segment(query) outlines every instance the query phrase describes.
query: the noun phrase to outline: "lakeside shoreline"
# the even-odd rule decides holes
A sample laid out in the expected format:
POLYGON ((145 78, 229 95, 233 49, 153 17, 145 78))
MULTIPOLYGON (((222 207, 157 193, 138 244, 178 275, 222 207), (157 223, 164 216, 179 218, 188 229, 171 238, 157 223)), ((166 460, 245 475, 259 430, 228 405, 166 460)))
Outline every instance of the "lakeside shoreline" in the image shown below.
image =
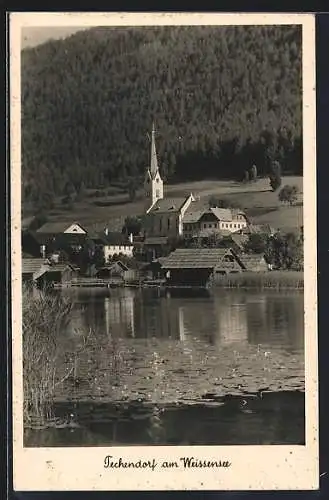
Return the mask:
POLYGON ((82 285, 74 283, 65 283, 54 286, 54 289, 59 290, 70 288, 118 288, 122 287, 166 289, 204 289, 213 287, 218 288, 235 289, 237 288, 261 290, 271 289, 284 290, 304 290, 304 271, 277 270, 279 271, 272 271, 261 272, 253 271, 247 271, 239 273, 232 273, 225 275, 215 277, 211 282, 210 287, 200 285, 178 284, 172 284, 166 283, 164 279, 142 280, 139 283, 126 281, 118 282, 112 285, 111 280, 96 280, 93 278, 85 278, 82 285))

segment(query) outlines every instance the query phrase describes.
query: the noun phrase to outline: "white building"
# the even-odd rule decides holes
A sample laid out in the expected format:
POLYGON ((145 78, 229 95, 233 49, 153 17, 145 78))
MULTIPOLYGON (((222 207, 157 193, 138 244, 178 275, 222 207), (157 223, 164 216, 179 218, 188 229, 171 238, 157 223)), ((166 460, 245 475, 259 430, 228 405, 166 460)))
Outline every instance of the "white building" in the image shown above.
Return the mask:
POLYGON ((236 209, 210 208, 205 208, 197 211, 193 211, 193 203, 189 211, 183 216, 183 235, 188 238, 193 237, 205 237, 215 233, 232 233, 241 231, 248 226, 248 220, 244 212, 236 209))

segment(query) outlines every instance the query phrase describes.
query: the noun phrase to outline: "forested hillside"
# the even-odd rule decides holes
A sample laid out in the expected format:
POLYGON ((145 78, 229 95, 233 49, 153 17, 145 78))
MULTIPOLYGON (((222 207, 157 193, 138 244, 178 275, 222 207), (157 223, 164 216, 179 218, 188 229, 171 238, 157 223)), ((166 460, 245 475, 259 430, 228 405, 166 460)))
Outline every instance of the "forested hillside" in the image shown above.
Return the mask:
POLYGON ((206 178, 241 177, 244 170, 255 163, 260 174, 265 173, 269 159, 278 159, 284 172, 302 173, 301 33, 300 28, 287 26, 251 27, 208 27, 98 28, 78 33, 65 40, 53 41, 22 52, 22 131, 23 195, 26 200, 35 200, 46 193, 51 196, 65 193, 67 184, 72 182, 78 192, 81 185, 95 187, 142 174, 149 160, 149 132, 154 118, 156 126, 159 163, 166 177, 173 180, 206 178))

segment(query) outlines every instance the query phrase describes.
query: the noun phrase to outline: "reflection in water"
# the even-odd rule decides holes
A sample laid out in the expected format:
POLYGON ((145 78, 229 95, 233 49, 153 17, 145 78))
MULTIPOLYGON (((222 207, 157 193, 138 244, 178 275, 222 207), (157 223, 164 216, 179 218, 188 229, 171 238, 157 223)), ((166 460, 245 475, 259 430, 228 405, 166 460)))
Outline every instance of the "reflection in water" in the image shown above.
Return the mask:
MULTIPOLYGON (((27 437, 29 445, 52 445, 159 444, 247 444, 302 443, 304 439, 304 397, 302 393, 304 386, 304 360, 303 295, 299 292, 256 292, 236 290, 215 290, 205 293, 161 293, 157 290, 118 289, 114 290, 68 290, 62 293, 74 293, 75 307, 71 323, 60 344, 65 352, 72 335, 79 335, 89 329, 95 331, 100 340, 98 349, 86 351, 86 359, 81 359, 79 375, 86 382, 71 390, 78 402, 77 408, 61 408, 67 415, 74 414, 78 424, 78 428, 31 431, 27 437), (109 334, 116 339, 119 353, 123 352, 123 364, 118 363, 119 376, 113 382, 111 360, 107 348, 109 334), (231 397, 223 403, 216 398, 231 397), (104 405, 106 401, 119 403, 104 405), (84 406, 83 401, 92 401, 84 406)), ((63 390, 61 397, 65 398, 68 394, 63 390)))
MULTIPOLYGON (((25 431, 26 446, 93 446, 156 445, 236 445, 305 444, 304 394, 300 392, 280 392, 265 395, 261 400, 257 398, 247 398, 248 414, 243 408, 240 398, 228 398, 224 404, 207 407, 197 405, 193 406, 161 408, 156 405, 152 408, 132 406, 120 411, 110 405, 89 405, 81 403, 77 409, 79 425, 76 429, 46 429, 42 431, 30 430, 25 431)), ((60 411, 68 413, 73 410, 68 404, 60 411)))
POLYGON ((119 289, 112 291, 110 295, 102 293, 78 292, 76 297, 77 307, 71 321, 71 328, 79 331, 82 327, 93 328, 98 332, 124 338, 161 338, 188 342, 196 339, 210 345, 217 346, 233 343, 256 345, 260 344, 280 347, 289 351, 302 351, 304 346, 303 309, 303 295, 299 292, 279 293, 271 291, 261 292, 216 290, 210 293, 186 296, 149 290, 119 289))

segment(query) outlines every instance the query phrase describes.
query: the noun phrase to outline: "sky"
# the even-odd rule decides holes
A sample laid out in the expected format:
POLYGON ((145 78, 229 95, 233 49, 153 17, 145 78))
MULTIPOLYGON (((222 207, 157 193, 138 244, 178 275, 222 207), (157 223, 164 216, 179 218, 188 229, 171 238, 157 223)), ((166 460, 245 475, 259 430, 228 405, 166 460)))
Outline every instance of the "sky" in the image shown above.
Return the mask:
POLYGON ((28 27, 22 28, 22 41, 21 48, 23 49, 27 47, 33 47, 43 43, 51 39, 57 39, 64 38, 71 35, 80 30, 85 29, 81 27, 67 27, 28 27))

